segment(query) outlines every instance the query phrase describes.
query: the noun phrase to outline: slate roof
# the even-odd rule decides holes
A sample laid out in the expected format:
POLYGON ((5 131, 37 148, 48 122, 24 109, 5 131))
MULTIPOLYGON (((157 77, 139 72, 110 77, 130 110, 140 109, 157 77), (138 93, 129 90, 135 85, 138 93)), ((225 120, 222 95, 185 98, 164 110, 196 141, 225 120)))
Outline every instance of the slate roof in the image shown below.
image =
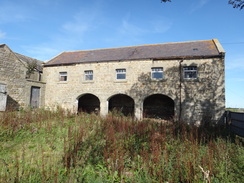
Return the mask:
POLYGON ((221 46, 217 39, 211 40, 198 41, 182 42, 175 43, 157 44, 147 45, 124 47, 115 48, 99 49, 91 50, 77 51, 63 52, 47 62, 44 66, 65 65, 69 64, 86 63, 92 62, 115 61, 131 60, 154 59, 173 59, 186 58, 218 57, 222 55, 224 51, 221 46))
POLYGON ((43 69, 43 66, 44 62, 30 57, 14 52, 5 44, 0 44, 0 47, 6 47, 20 60, 24 62, 30 63, 35 62, 37 63, 37 67, 36 69, 40 71, 44 70, 43 69))
POLYGON ((30 63, 36 62, 37 64, 37 68, 36 69, 40 71, 42 71, 42 69, 44 62, 41 61, 27 56, 20 54, 15 52, 14 54, 21 60, 25 62, 30 63))

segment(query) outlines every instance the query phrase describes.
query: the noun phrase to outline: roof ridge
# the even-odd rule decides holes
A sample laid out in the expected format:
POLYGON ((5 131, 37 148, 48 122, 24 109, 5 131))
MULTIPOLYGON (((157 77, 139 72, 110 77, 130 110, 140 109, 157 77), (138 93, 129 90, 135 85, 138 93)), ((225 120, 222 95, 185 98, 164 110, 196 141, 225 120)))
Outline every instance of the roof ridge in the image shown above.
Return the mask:
POLYGON ((111 48, 106 48, 89 50, 73 51, 66 51, 61 53, 47 62, 45 65, 56 65, 84 63, 89 62, 116 61, 121 60, 156 59, 182 58, 182 57, 186 58, 207 57, 214 57, 220 56, 219 50, 216 45, 217 40, 213 40, 191 41, 179 42, 169 43, 149 44, 132 46, 111 48))
POLYGON ((67 52, 68 51, 64 51, 55 56, 45 62, 45 64, 49 63, 50 62, 54 59, 62 54, 67 52))
POLYGON ((14 53, 28 58, 29 58, 33 60, 38 60, 36 61, 44 62, 40 60, 32 57, 28 56, 15 52, 14 53))
MULTIPOLYGON (((161 45, 176 44, 190 43, 197 42, 201 42, 212 41, 212 38, 211 40, 207 40, 191 41, 177 42, 165 43, 161 43, 149 44, 141 45, 125 46, 119 47, 103 48, 93 49, 83 50, 69 51, 65 51, 61 53, 67 53, 80 52, 93 51, 104 50, 115 49, 128 48, 139 47, 152 46, 161 45)), ((55 58, 54 56, 52 59, 55 58)))

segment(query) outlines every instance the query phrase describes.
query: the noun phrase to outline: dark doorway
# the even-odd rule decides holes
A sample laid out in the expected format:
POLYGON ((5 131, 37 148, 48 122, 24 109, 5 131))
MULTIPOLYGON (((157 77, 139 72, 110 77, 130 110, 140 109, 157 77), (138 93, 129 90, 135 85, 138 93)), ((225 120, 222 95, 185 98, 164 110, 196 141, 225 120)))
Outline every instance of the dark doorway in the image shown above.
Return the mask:
POLYGON ((79 98, 78 105, 78 112, 94 113, 98 114, 100 110, 100 100, 95 95, 91 94, 86 94, 84 95, 79 98))
POLYGON ((122 94, 119 94, 115 95, 109 99, 109 111, 111 111, 115 110, 122 113, 123 115, 128 116, 134 116, 134 100, 130 97, 126 95, 122 94))
POLYGON ((39 107, 40 97, 40 87, 33 87, 32 85, 31 89, 30 104, 31 107, 33 108, 37 108, 39 107))
POLYGON ((144 100, 143 107, 143 117, 146 118, 150 118, 167 119, 171 119, 174 115, 174 102, 170 97, 160 94, 155 94, 148 97, 144 100))

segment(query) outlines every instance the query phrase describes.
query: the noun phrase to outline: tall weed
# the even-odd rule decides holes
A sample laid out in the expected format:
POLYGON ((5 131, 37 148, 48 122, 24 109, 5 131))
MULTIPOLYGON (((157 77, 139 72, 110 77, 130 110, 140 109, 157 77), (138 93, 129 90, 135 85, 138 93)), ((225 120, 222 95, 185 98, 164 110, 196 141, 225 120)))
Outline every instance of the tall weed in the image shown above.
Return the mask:
POLYGON ((244 150, 241 138, 233 138, 227 134, 224 128, 206 126, 198 127, 172 121, 158 121, 148 120, 138 121, 133 118, 114 113, 102 118, 96 115, 82 113, 74 115, 59 108, 53 112, 44 109, 2 113, 0 117, 0 182, 197 182, 241 182, 243 177, 244 161, 244 150), (205 176, 208 171, 208 177, 205 176))

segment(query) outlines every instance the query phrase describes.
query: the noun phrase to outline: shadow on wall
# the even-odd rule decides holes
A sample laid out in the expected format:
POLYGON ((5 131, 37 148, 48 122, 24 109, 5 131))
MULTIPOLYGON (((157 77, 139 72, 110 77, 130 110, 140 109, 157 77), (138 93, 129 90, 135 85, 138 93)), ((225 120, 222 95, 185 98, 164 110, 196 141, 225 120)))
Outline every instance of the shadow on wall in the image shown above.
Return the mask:
MULTIPOLYGON (((121 111, 125 115, 134 115, 134 109, 142 109, 143 117, 150 118, 171 119, 173 118, 188 123, 196 123, 200 122, 202 124, 213 123, 218 123, 224 113, 224 85, 223 74, 224 70, 219 65, 215 59, 211 63, 204 63, 200 64, 194 63, 191 65, 197 65, 198 71, 198 77, 195 79, 184 79, 182 73, 184 64, 179 63, 179 65, 164 70, 162 79, 152 79, 150 72, 141 74, 138 79, 126 93, 128 95, 123 95, 119 94, 111 97, 109 100, 109 110, 111 111, 114 109, 121 111)), ((100 109, 100 102, 98 98, 91 94, 87 94, 80 97, 78 107, 79 111, 84 111, 90 113, 100 109)))
MULTIPOLYGON (((142 101, 145 103, 147 97, 151 96, 155 94, 160 94, 166 97, 159 100, 165 100, 166 98, 169 102, 160 102, 164 103, 161 107, 156 105, 157 101, 156 99, 154 103, 151 99, 151 103, 148 107, 149 110, 153 104, 157 109, 154 114, 150 114, 149 118, 150 117, 169 118, 169 116, 174 115, 175 119, 185 122, 190 123, 195 123, 199 121, 203 124, 212 122, 217 123, 221 120, 224 113, 224 105, 217 103, 221 100, 224 104, 224 88, 220 89, 223 85, 221 72, 224 72, 223 71, 214 60, 212 64, 204 64, 198 65, 199 71, 199 78, 195 80, 184 80, 182 76, 182 67, 178 66, 172 67, 164 71, 164 75, 163 79, 159 80, 155 80, 151 79, 151 73, 142 73, 138 78, 138 82, 135 83, 128 92, 129 95, 133 97, 137 101, 142 101), (172 113, 169 111, 175 111, 172 113), (173 103, 169 101, 173 101, 173 103)), ((140 108, 140 103, 136 102, 136 107, 140 108)), ((143 109, 143 113, 147 112, 144 105, 143 109)))
POLYGON ((7 101, 6 110, 8 111, 12 111, 19 110, 20 106, 18 102, 8 95, 7 97, 7 101))
POLYGON ((198 79, 194 80, 181 80, 182 96, 184 96, 184 100, 182 100, 182 120, 185 121, 191 119, 192 122, 200 121, 202 125, 211 123, 218 124, 223 123, 223 116, 225 112, 225 108, 224 103, 225 102, 224 95, 225 91, 224 90, 223 75, 224 70, 217 64, 218 62, 213 60, 211 64, 204 63, 198 66, 198 79))
POLYGON ((134 98, 136 102, 137 100, 136 107, 138 108, 142 107, 143 113, 143 117, 147 118, 170 119, 174 118, 175 112, 178 108, 177 104, 179 100, 178 94, 179 84, 176 82, 179 82, 179 75, 177 66, 172 68, 165 70, 163 79, 156 80, 151 78, 151 72, 146 73, 142 73, 138 78, 138 82, 135 83, 127 93, 134 98), (140 106, 140 103, 143 103, 143 106, 140 106))

